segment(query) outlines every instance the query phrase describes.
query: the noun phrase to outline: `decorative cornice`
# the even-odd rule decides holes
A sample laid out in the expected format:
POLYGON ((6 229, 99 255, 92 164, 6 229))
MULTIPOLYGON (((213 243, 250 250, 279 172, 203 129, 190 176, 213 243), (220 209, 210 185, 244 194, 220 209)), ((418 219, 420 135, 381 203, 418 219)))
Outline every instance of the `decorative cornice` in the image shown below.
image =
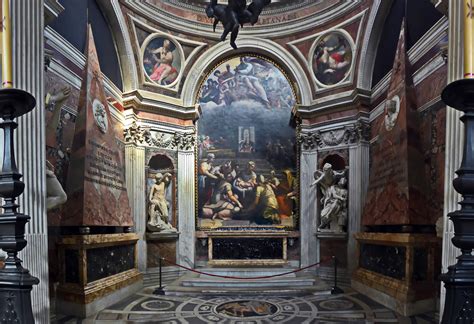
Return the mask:
MULTIPOLYGON (((361 5, 358 1, 349 1, 329 8, 329 9, 314 15, 278 24, 259 26, 258 25, 244 29, 239 33, 243 36, 249 36, 271 38, 278 38, 307 31, 328 23, 341 17, 361 5)), ((123 4, 140 15, 148 20, 180 33, 190 34, 209 39, 220 39, 220 32, 213 33, 212 25, 198 22, 191 24, 189 20, 182 18, 160 9, 151 4, 144 1, 124 1, 123 4)))
POLYGON ((56 19, 59 15, 65 8, 60 4, 58 0, 45 0, 44 3, 44 8, 45 24, 47 24, 51 22, 56 19))
POLYGON ((317 99, 313 104, 309 106, 305 106, 301 105, 297 107, 297 116, 303 119, 307 119, 312 118, 319 115, 337 111, 339 109, 346 109, 360 103, 365 104, 370 104, 370 91, 366 91, 361 89, 355 89, 331 95, 317 99))
POLYGON ((127 109, 134 109, 140 111, 146 111, 165 116, 177 118, 185 120, 196 120, 200 115, 196 106, 192 106, 184 107, 182 100, 177 99, 154 93, 149 91, 141 90, 135 90, 124 94, 123 95, 123 106, 127 109))
POLYGON ((298 141, 304 151, 308 150, 323 149, 330 147, 339 147, 343 145, 349 145, 358 143, 362 141, 369 141, 370 137, 370 123, 360 120, 350 125, 347 125, 342 128, 327 130, 317 130, 310 132, 301 132, 298 137, 298 141))
POLYGON ((189 151, 194 149, 195 141, 195 133, 173 133, 173 134, 158 132, 153 132, 146 128, 143 128, 134 121, 133 121, 129 128, 124 129, 124 140, 126 144, 134 144, 138 146, 147 146, 164 149, 184 151, 189 151))

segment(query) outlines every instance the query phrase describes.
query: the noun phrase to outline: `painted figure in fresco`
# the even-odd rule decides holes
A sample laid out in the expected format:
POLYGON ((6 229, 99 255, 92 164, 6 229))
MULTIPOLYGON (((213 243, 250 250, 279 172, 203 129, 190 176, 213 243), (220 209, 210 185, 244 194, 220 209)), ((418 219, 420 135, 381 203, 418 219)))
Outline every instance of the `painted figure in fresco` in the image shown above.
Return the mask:
POLYGON ((314 56, 314 69, 317 79, 322 83, 326 85, 331 85, 339 82, 344 79, 349 68, 350 68, 352 57, 352 51, 346 39, 340 35, 331 34, 321 40, 316 49, 314 56))
POLYGON ((165 39, 162 46, 154 50, 151 50, 151 53, 156 62, 153 69, 153 73, 150 75, 150 79, 162 85, 170 84, 175 81, 178 75, 177 69, 172 65, 174 60, 174 55, 172 50, 171 52, 171 43, 169 40, 165 39))
POLYGON ((214 191, 209 204, 205 204, 203 207, 203 217, 208 218, 224 220, 229 220, 233 218, 233 215, 241 211, 243 207, 238 198, 238 196, 233 193, 231 183, 233 179, 232 175, 229 171, 225 176, 221 175, 220 178, 221 178, 214 191))
POLYGON ((275 192, 277 199, 279 210, 280 215, 284 216, 289 217, 293 214, 295 214, 295 210, 296 206, 295 201, 297 196, 296 187, 296 180, 293 176, 290 170, 287 169, 282 172, 283 178, 281 182, 276 186, 275 192))
POLYGON ((268 99, 267 94, 258 77, 254 75, 255 73, 253 64, 251 62, 247 62, 247 60, 244 56, 240 58, 240 64, 236 68, 236 76, 237 80, 245 85, 254 96, 265 104, 269 107, 270 103, 268 99))
POLYGON ((237 192, 242 198, 244 205, 246 205, 253 200, 256 186, 257 186, 257 175, 255 171, 256 169, 256 165, 254 161, 249 161, 246 170, 240 171, 233 183, 234 188, 237 192))
POLYGON ((255 152, 254 143, 254 142, 250 140, 250 131, 247 127, 246 129, 244 129, 242 135, 243 139, 239 142, 239 152, 244 153, 251 153, 255 152))
POLYGON ((171 181, 172 176, 169 172, 164 174, 158 172, 155 176, 155 183, 152 187, 150 191, 149 198, 149 213, 148 211, 149 219, 147 225, 148 230, 154 232, 174 232, 177 230, 169 223, 169 204, 166 198, 166 191, 171 181))
POLYGON ((210 201, 212 194, 214 185, 219 178, 220 174, 217 168, 212 165, 215 159, 215 155, 213 153, 209 153, 206 159, 203 159, 200 164, 198 170, 198 179, 199 199, 199 203, 198 210, 201 211, 204 204, 210 201))
POLYGON ((327 228, 329 226, 331 231, 339 232, 343 232, 343 229, 346 224, 347 220, 347 190, 345 189, 346 181, 346 177, 341 177, 337 184, 330 186, 326 192, 323 203, 323 208, 321 212, 321 217, 320 226, 317 228, 320 230, 327 228))
POLYGON ((281 220, 278 209, 279 208, 276 196, 270 183, 266 182, 264 175, 258 175, 257 178, 257 186, 255 192, 255 199, 251 206, 249 207, 249 211, 255 211, 257 215, 255 221, 258 224, 263 224, 267 225, 276 224, 280 224, 281 220))
POLYGON ((48 211, 58 207, 63 204, 67 201, 67 195, 64 190, 57 178, 54 172, 54 168, 52 164, 48 161, 46 161, 47 168, 46 171, 46 180, 47 192, 46 203, 48 211))

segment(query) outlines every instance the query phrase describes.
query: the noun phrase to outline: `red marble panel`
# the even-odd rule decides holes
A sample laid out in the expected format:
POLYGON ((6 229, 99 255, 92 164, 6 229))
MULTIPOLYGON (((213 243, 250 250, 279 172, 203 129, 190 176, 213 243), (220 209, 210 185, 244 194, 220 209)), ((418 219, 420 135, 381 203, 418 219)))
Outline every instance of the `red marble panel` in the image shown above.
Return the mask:
POLYGON ((133 226, 127 192, 125 186, 123 146, 116 137, 117 125, 111 116, 105 94, 102 77, 92 33, 89 29, 89 34, 87 50, 88 58, 79 101, 79 108, 71 153, 67 187, 68 200, 67 205, 67 213, 64 213, 61 223, 64 226, 133 226))
POLYGON ((433 223, 431 218, 423 206, 427 205, 429 190, 425 177, 425 169, 424 158, 421 148, 419 129, 420 125, 417 110, 416 95, 411 74, 411 69, 405 47, 405 28, 402 28, 399 41, 387 98, 399 98, 398 111, 398 116, 392 129, 386 127, 385 116, 389 114, 387 110, 384 117, 380 119, 374 131, 379 135, 378 140, 371 148, 371 156, 372 162, 370 173, 369 188, 364 209, 363 220, 363 225, 428 225, 433 223))
MULTIPOLYGON (((147 241, 147 268, 152 268, 159 267, 159 258, 160 256, 176 264, 176 241, 167 242, 147 241)), ((163 266, 169 266, 172 264, 164 263, 163 266)))

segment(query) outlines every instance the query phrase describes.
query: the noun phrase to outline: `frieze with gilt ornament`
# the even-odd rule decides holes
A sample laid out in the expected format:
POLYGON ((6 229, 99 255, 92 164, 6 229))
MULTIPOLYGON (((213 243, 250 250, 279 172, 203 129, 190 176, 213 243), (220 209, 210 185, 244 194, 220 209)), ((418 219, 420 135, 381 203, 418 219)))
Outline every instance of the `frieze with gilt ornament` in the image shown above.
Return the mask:
POLYGON ((300 133, 298 140, 304 150, 322 149, 328 147, 334 147, 345 144, 345 145, 357 143, 360 141, 368 141, 370 138, 370 124, 358 121, 357 123, 347 126, 342 129, 335 129, 322 132, 323 131, 318 130, 308 133, 300 133))
POLYGON ((159 132, 152 132, 147 128, 143 128, 134 121, 130 127, 124 130, 124 139, 126 143, 132 143, 136 145, 144 145, 167 149, 175 149, 188 151, 193 149, 195 144, 195 138, 194 133, 181 133, 167 134, 159 132))

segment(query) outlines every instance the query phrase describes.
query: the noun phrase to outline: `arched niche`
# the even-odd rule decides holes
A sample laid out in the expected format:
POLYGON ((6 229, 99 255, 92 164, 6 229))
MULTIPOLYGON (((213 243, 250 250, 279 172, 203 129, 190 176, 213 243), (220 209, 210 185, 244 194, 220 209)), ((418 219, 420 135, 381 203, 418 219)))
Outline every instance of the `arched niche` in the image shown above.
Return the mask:
POLYGON ((328 154, 322 161, 320 166, 321 170, 325 164, 328 163, 332 165, 332 169, 338 171, 344 170, 346 167, 346 162, 344 158, 341 155, 337 154, 328 154))
MULTIPOLYGON (((171 180, 166 190, 165 198, 168 203, 169 211, 170 223, 176 228, 178 221, 177 198, 176 171, 174 158, 165 153, 155 153, 157 154, 151 155, 147 163, 146 172, 146 197, 147 201, 146 208, 147 212, 151 201, 150 193, 157 177, 161 177, 167 174, 171 174, 171 180)), ((147 222, 148 220, 148 211, 147 213, 147 222)))

